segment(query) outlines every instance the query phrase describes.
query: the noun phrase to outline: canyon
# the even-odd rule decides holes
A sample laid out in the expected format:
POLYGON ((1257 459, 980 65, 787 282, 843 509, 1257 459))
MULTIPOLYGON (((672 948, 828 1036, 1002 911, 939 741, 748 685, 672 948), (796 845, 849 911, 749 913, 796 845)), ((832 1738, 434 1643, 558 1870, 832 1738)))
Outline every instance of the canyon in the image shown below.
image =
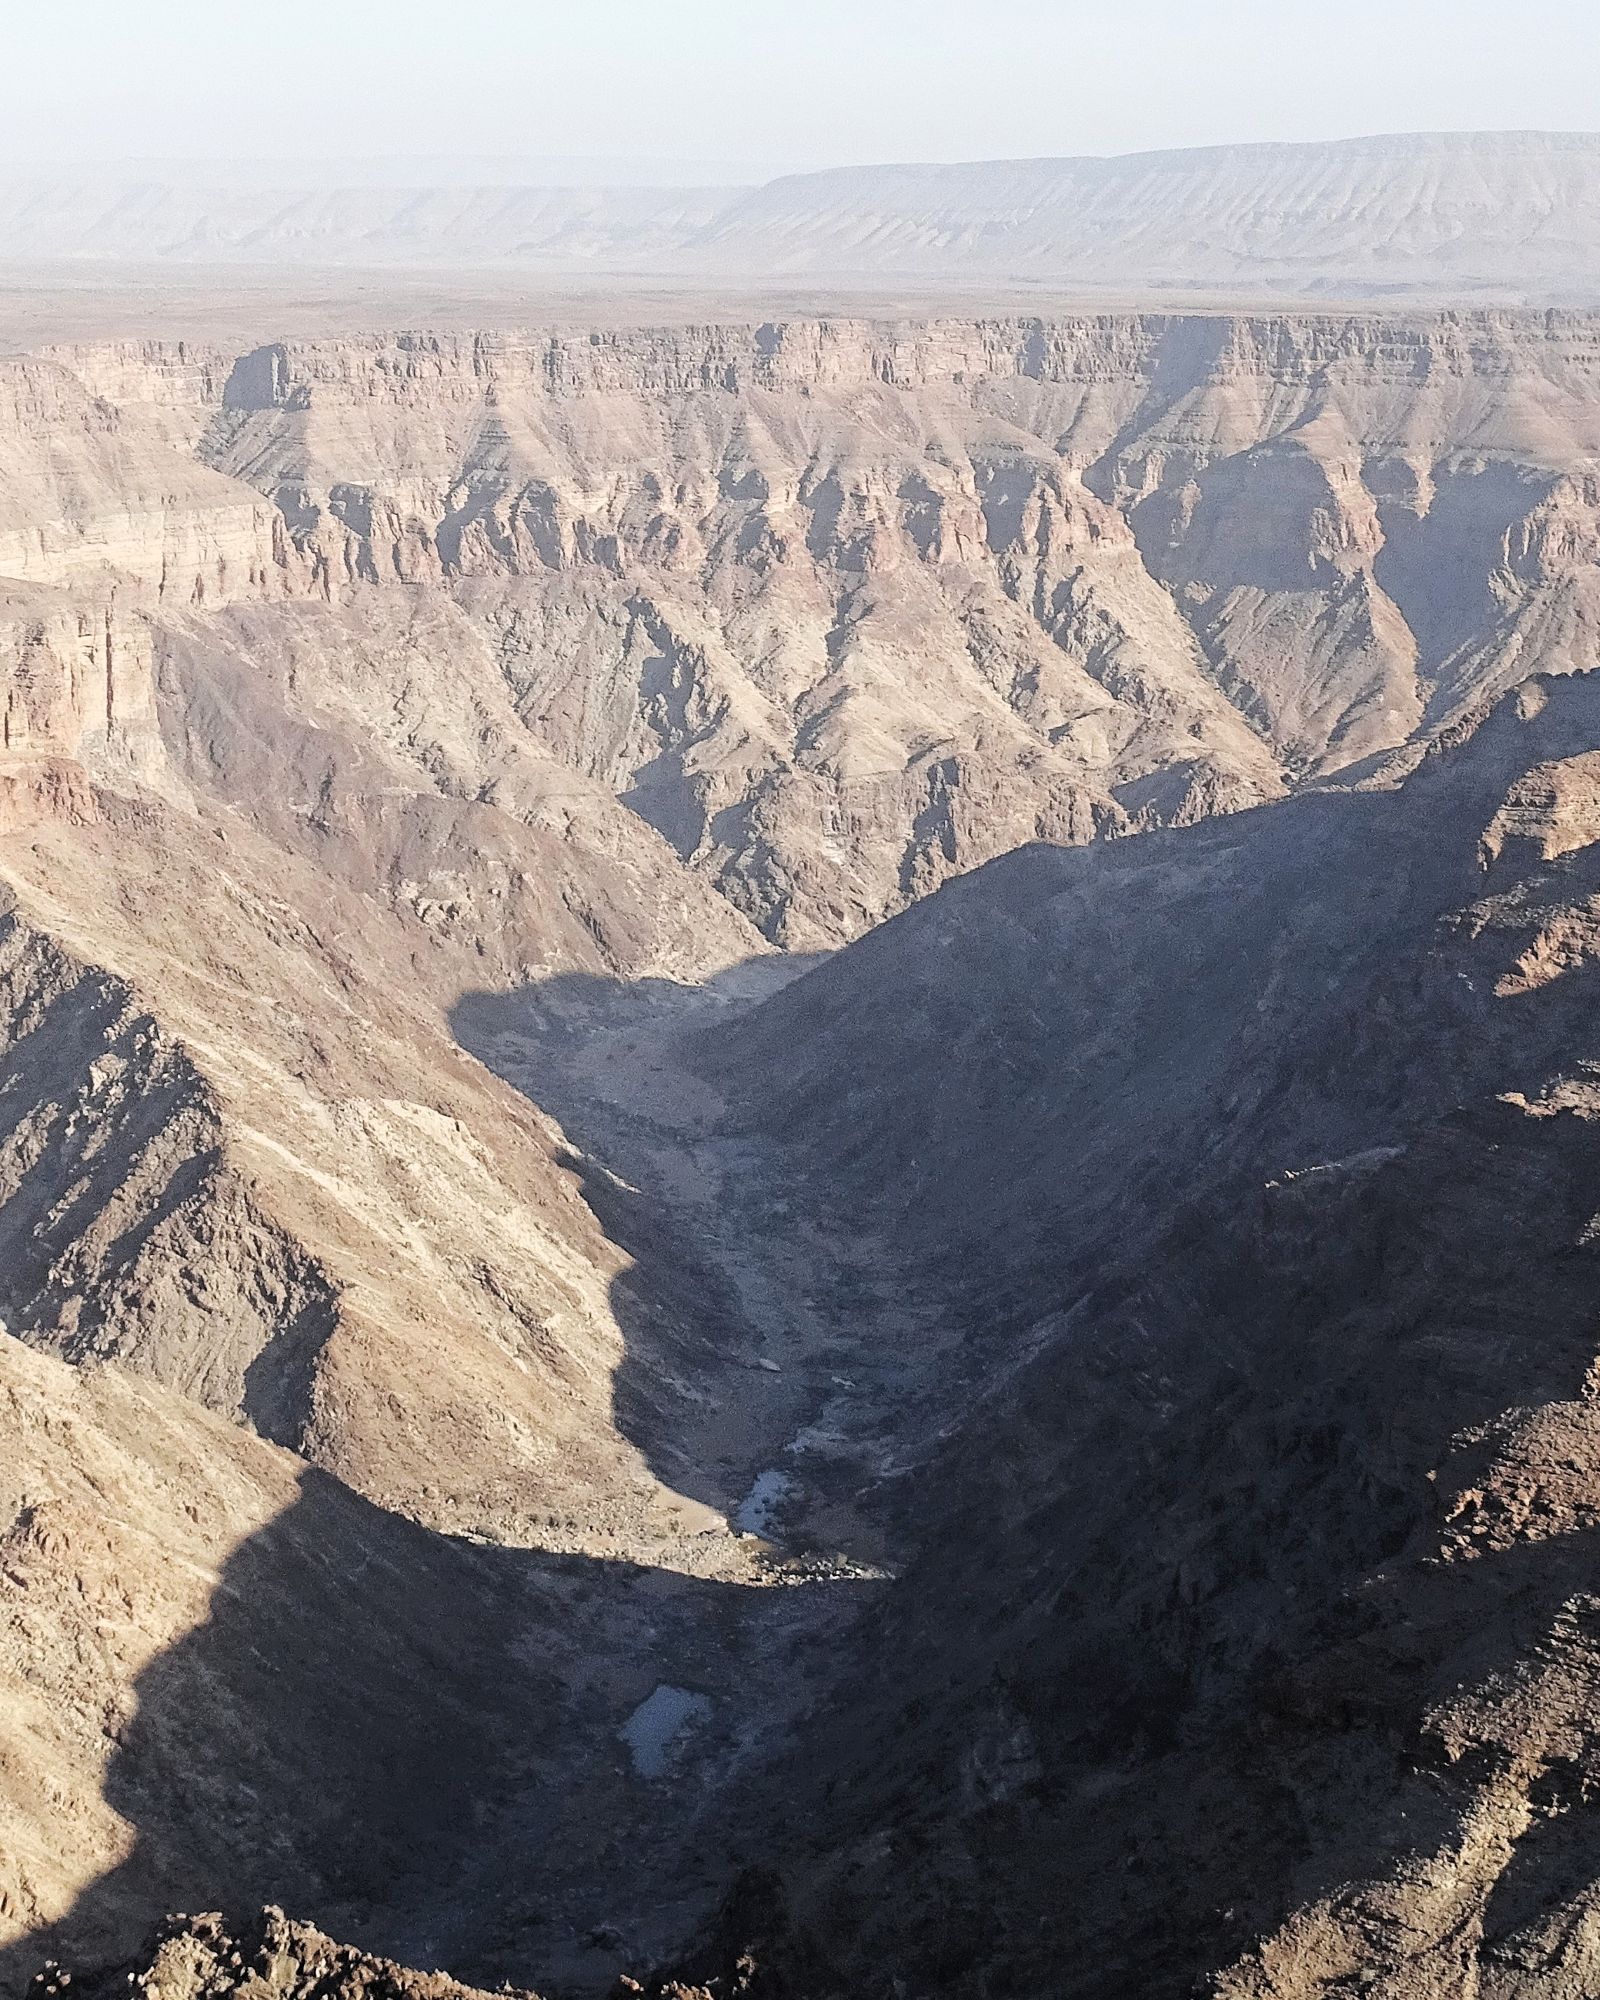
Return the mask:
POLYGON ((342 1991, 858 1995, 1528 1996, 1587 1992, 1597 1976, 1599 1705, 1586 1534, 1596 1507, 1592 1009, 1600 787, 1600 315, 1491 306, 763 317, 39 342, 0 368, 0 1983, 176 1994, 342 1991))

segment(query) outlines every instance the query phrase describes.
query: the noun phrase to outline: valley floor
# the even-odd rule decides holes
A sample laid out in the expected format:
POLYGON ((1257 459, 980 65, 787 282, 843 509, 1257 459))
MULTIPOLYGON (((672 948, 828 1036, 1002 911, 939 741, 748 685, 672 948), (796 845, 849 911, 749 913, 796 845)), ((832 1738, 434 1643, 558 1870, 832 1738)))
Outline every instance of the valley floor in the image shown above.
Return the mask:
MULTIPOLYGON (((659 1539, 635 1546, 614 1528, 579 1530, 577 1550, 556 1559, 557 1585, 593 1668, 577 1682, 566 1713, 520 1785, 485 1803, 482 1841, 456 1880, 430 1885, 415 1932, 390 1943, 407 1963, 447 1966, 482 1985, 508 1980, 581 1996, 606 1990, 619 1972, 662 1961, 705 1923, 739 1871, 770 1851, 773 1825, 740 1805, 742 1773, 804 1740, 808 1715, 825 1706, 842 1635, 897 1564, 892 1491, 955 1377, 955 1340, 932 1304, 910 1298, 869 1235, 844 1239, 809 1219, 775 1146, 731 1131, 714 1076, 717 1027, 807 969, 807 962, 772 956, 735 967, 701 987, 569 977, 509 995, 476 995, 456 1010, 462 1043, 562 1122, 590 1202, 610 1234, 632 1252, 648 1286, 676 1279, 702 1288, 708 1336, 665 1405, 632 1383, 672 1374, 643 1309, 617 1302, 631 1348, 616 1385, 617 1418, 682 1502, 682 1524, 665 1564, 659 1539), (520 1890, 506 1887, 506 1856, 519 1856, 520 1890)), ((551 1619, 546 1596, 527 1635, 533 1664, 551 1619)))

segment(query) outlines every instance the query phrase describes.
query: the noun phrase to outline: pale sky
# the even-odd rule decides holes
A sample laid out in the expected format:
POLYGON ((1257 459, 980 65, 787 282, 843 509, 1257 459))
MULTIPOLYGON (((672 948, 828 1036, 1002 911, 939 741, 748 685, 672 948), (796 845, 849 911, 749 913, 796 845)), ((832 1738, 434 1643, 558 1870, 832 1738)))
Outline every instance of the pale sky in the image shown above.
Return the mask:
POLYGON ((0 154, 12 160, 488 154, 627 159, 671 171, 680 160, 748 168, 1111 152, 1254 139, 1330 138, 1396 130, 1600 129, 1600 6, 1582 0, 1093 0, 440 0, 0 0, 0 154))

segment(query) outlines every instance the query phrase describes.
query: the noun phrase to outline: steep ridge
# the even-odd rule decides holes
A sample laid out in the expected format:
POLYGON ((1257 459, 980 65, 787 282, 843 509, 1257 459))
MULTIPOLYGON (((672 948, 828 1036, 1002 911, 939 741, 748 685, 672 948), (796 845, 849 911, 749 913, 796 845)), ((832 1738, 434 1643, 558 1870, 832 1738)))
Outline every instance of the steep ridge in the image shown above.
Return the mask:
MULTIPOLYGON (((559 1131, 459 1055, 443 1012, 476 954, 475 925, 499 928, 498 963, 515 947, 517 917, 530 925, 540 964, 610 965, 583 908, 632 891, 638 873, 567 890, 502 892, 542 858, 537 841, 485 812, 481 858, 471 858, 472 817, 391 807, 358 842, 340 831, 336 798, 322 839, 325 867, 276 845, 225 808, 178 809, 103 794, 94 826, 37 825, 7 852, 4 867, 29 930, 60 942, 87 968, 54 1007, 61 1038, 87 1065, 81 1087, 55 1051, 24 1037, 13 1049, 20 1229, 56 1213, 68 1267, 36 1305, 37 1338, 59 1342, 44 1307, 62 1288, 87 1289, 90 1320, 116 1322, 123 1265, 138 1243, 117 1176, 132 1177, 158 1229, 129 1277, 152 1322, 127 1352, 163 1379, 201 1382, 218 1408, 252 1408, 236 1384, 260 1321, 287 1326, 288 1270, 315 1271, 315 1368, 288 1439, 359 1487, 430 1519, 522 1539, 544 1539, 546 1512, 586 1490, 590 1525, 654 1508, 655 1481, 610 1423, 610 1375, 622 1346, 612 1295, 627 1266, 585 1207, 559 1131), (130 1017, 153 1013, 156 1046, 179 1045, 180 1089, 150 1051, 97 1090, 95 1064, 121 1055, 130 1017), (447 911, 437 915, 408 869, 445 838, 459 844, 447 911), (194 1335, 161 1302, 164 1285, 196 1289, 194 1335), (97 1170, 84 1184, 60 1138, 81 1128, 97 1170), (236 1219, 222 1230, 204 1192, 222 1170, 236 1219), (109 1261, 91 1271, 82 1259, 101 1235, 109 1261), (126 1133, 110 1115, 126 1096, 126 1133), (354 859, 340 883, 342 841, 354 859), (209 1325, 214 1351, 194 1346, 209 1325)), ((51 992, 37 976, 18 993, 28 1024, 51 992)), ((663 1340, 689 1331, 661 1301, 663 1340)), ((710 898, 703 940, 715 938, 721 907, 710 898)))
POLYGON ((769 1079, 745 1112, 804 1151, 801 1185, 855 1228, 881 1228, 919 1276, 936 1260, 978 1351, 966 1421, 890 1503, 922 1550, 877 1609, 799 1762, 772 1782, 812 1785, 811 1827, 789 1859, 801 1917, 840 1950, 838 1990, 1123 1992, 1282 1995, 1581 1992, 1594 1979, 1592 1778, 1600 1720, 1591 1636, 1595 1354, 1589 1265, 1597 1194, 1592 1041, 1595 679, 1530 683, 1397 790, 1305 798, 1226 822, 1071 855, 1040 850, 993 863, 768 1000, 716 1046, 719 1068, 769 1079))
POLYGON ((325 1274, 260 1212, 248 1185, 225 1161, 221 1107, 180 1046, 137 1006, 126 984, 82 967, 11 913, 0 916, 0 1030, 7 1050, 0 1078, 0 1247, 5 1275, 0 1311, 9 1329, 74 1361, 115 1359, 141 1368, 219 1410, 247 1417, 264 1436, 294 1444, 310 1421, 310 1376, 337 1319, 335 1293, 325 1274))

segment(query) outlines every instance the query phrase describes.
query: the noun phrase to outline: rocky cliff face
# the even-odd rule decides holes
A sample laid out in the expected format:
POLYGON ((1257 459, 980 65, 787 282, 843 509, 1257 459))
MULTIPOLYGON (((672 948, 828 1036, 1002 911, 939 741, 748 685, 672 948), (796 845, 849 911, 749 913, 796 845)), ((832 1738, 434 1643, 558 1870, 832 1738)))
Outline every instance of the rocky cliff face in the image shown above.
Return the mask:
POLYGON ((130 592, 110 585, 71 592, 8 586, 0 590, 0 770, 6 782, 6 812, 14 822, 28 807, 46 804, 51 783, 60 793, 61 809, 92 812, 87 796, 89 775, 111 783, 159 783, 165 756, 155 715, 154 637, 148 621, 125 608, 130 592))
MULTIPOLYGON (((29 364, 33 395, 79 395, 110 456, 66 495, 34 469, 18 510, 76 521, 69 534, 20 531, 10 568, 57 579, 105 557, 139 578, 159 611, 311 599, 363 627, 369 594, 423 593, 476 626, 477 703, 499 703, 543 752, 614 791, 775 941, 809 946, 854 934, 948 877, 1032 837, 1071 841, 1242 805, 1414 742, 1522 673, 1583 665, 1595 632, 1595 327, 1584 315, 1449 314, 1430 319, 1110 317, 880 326, 839 320, 597 334, 438 336, 270 345, 239 356, 125 345, 29 364), (133 516, 122 452, 158 468, 164 499, 133 516)), ((440 669, 407 638, 387 668, 421 687, 440 669)), ((38 453, 18 418, 19 464, 38 453)))
POLYGON ((0 576, 51 585, 119 570, 172 602, 198 602, 264 588, 274 559, 271 510, 179 449, 163 421, 146 421, 149 408, 143 396, 125 413, 90 391, 80 379, 56 363, 24 357, 0 365, 0 436, 5 474, 5 501, 0 513, 0 576))
POLYGON ((78 965, 11 913, 0 919, 0 997, 6 1058, 0 1093, 7 1106, 0 1174, 6 1280, 0 1311, 9 1330, 78 1362, 117 1360, 145 1370, 220 1410, 247 1418, 265 1435, 294 1444, 310 1422, 310 1387, 319 1353, 337 1321, 334 1290, 324 1273, 259 1211, 248 1185, 226 1159, 221 1106, 180 1045, 138 1006, 126 984, 78 965))

